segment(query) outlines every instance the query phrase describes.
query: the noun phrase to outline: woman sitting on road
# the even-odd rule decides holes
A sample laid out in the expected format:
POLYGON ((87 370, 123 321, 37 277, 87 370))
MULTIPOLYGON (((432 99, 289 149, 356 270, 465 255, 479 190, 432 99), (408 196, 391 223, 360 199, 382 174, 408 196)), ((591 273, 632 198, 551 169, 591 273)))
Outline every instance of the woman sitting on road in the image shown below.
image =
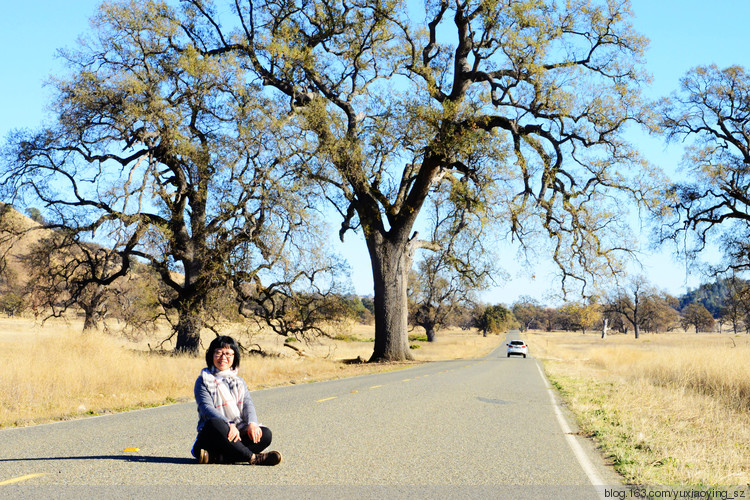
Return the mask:
POLYGON ((281 462, 281 454, 276 451, 261 453, 271 444, 272 434, 268 428, 257 423, 256 412, 245 381, 237 375, 240 362, 240 353, 238 345, 230 336, 219 336, 212 341, 206 353, 206 368, 202 370, 196 381, 194 391, 199 415, 198 434, 191 453, 201 464, 210 463, 233 463, 242 462, 254 465, 276 465, 281 462))

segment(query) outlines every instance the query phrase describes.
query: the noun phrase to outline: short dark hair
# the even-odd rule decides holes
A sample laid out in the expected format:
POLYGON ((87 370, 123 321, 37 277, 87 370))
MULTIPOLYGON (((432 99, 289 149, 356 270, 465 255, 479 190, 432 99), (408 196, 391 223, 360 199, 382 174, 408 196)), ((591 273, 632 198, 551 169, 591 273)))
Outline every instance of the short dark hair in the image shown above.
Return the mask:
POLYGON ((214 353, 217 349, 228 347, 233 350, 234 354, 232 369, 237 369, 240 364, 240 350, 235 340, 229 336, 219 336, 212 340, 207 350, 205 358, 207 366, 209 369, 214 367, 213 359, 214 353))

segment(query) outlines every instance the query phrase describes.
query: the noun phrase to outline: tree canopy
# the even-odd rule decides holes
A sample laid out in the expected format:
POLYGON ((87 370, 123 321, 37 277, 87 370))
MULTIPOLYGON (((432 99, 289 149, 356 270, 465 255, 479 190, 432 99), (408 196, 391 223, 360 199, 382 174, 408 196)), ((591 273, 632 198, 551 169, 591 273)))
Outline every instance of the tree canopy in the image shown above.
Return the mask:
POLYGON ((287 146, 298 153, 307 177, 318 182, 341 216, 341 238, 350 230, 360 229, 365 237, 373 268, 376 330, 373 360, 408 358, 406 282, 416 249, 427 246, 416 234, 418 216, 434 189, 442 183, 451 187, 455 203, 471 206, 491 220, 499 212, 506 214, 504 231, 525 243, 534 235, 547 235, 565 288, 586 290, 591 275, 618 272, 623 251, 621 195, 648 202, 652 194, 647 186, 653 173, 622 136, 627 123, 648 121, 639 86, 646 79, 639 66, 646 41, 631 28, 629 1, 524 2, 427 1, 422 8, 412 3, 371 1, 352 4, 320 0, 287 3, 263 0, 234 1, 234 19, 222 17, 210 2, 192 0, 186 3, 204 15, 204 27, 214 28, 211 45, 200 35, 193 36, 206 54, 232 54, 244 59, 262 85, 276 96, 296 139, 287 146))
POLYGON ((694 246, 686 249, 693 256, 710 242, 717 243, 724 251, 725 261, 715 272, 732 271, 737 273, 750 269, 750 199, 748 195, 750 188, 750 77, 743 67, 732 66, 722 70, 714 65, 696 67, 687 73, 681 81, 680 89, 661 103, 661 120, 670 140, 681 140, 687 144, 683 162, 691 177, 672 186, 673 208, 667 215, 665 238, 675 238, 686 233, 696 237, 694 246))
POLYGON ((206 58, 197 32, 183 29, 193 23, 190 10, 178 10, 161 1, 104 3, 92 20, 93 31, 73 50, 61 51, 70 74, 53 78, 55 123, 38 132, 16 131, 3 151, 3 184, 6 200, 42 202, 50 214, 48 228, 61 229, 112 248, 119 263, 88 276, 92 282, 105 285, 127 273, 134 259, 144 261, 156 271, 166 286, 161 301, 167 310, 176 312, 177 349, 197 353, 207 298, 218 289, 234 290, 245 299, 267 295, 274 286, 290 293, 295 281, 309 279, 326 267, 314 259, 320 245, 314 241, 319 232, 311 223, 308 185, 297 182, 294 170, 283 166, 290 160, 281 151, 277 129, 265 110, 275 105, 246 82, 241 64, 230 54, 206 58))
MULTIPOLYGON (((498 225, 477 235, 505 234, 527 248, 543 236, 560 273, 562 288, 587 294, 593 276, 619 272, 626 245, 625 198, 648 204, 655 200, 652 182, 657 174, 623 137, 628 125, 649 122, 648 104, 641 97, 643 38, 631 28, 629 0, 524 1, 430 0, 421 6, 404 1, 367 0, 362 2, 246 0, 218 3, 205 0, 183 0, 176 9, 161 1, 105 3, 93 22, 94 32, 77 51, 66 52, 72 76, 55 80, 57 124, 37 134, 18 134, 5 152, 4 183, 9 194, 26 193, 55 210, 56 224, 115 241, 125 269, 131 257, 148 261, 172 291, 165 303, 178 313, 178 348, 195 350, 206 293, 230 282, 243 301, 264 296, 263 275, 281 272, 280 284, 292 294, 294 278, 308 279, 318 274, 310 269, 310 214, 323 197, 340 214, 340 236, 361 230, 367 244, 374 280, 375 344, 372 361, 410 359, 407 334, 407 279, 417 250, 443 246, 417 234, 425 202, 444 193, 447 209, 498 225)), ((451 230, 465 231, 472 218, 459 217, 451 230)), ((262 298, 256 305, 273 312, 278 301, 262 298)))

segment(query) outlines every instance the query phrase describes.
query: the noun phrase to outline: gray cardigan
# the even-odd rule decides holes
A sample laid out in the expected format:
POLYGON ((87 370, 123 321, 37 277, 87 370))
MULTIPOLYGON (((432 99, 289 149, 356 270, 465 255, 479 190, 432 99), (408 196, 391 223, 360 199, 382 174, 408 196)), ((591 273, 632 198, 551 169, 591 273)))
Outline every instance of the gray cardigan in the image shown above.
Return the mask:
MULTIPOLYGON (((226 417, 216 410, 215 404, 209 391, 203 381, 203 377, 199 376, 195 383, 194 392, 199 418, 197 429, 199 433, 207 421, 213 418, 218 418, 230 422, 226 417)), ((237 424, 238 430, 245 430, 251 421, 257 423, 257 418, 255 408, 245 381, 239 377, 240 382, 244 387, 245 391, 243 401, 239 403, 241 415, 241 421, 237 424)))

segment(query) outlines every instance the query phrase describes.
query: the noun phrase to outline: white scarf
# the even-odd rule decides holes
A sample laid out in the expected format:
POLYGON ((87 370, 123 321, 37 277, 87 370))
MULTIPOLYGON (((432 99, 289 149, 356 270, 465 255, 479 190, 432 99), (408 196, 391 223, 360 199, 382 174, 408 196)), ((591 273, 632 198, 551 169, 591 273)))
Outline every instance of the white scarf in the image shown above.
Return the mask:
POLYGON ((244 387, 237 375, 237 370, 232 370, 216 371, 213 369, 203 369, 201 373, 203 381, 212 397, 215 407, 220 413, 231 421, 238 422, 241 418, 241 413, 240 408, 244 399, 244 387))

